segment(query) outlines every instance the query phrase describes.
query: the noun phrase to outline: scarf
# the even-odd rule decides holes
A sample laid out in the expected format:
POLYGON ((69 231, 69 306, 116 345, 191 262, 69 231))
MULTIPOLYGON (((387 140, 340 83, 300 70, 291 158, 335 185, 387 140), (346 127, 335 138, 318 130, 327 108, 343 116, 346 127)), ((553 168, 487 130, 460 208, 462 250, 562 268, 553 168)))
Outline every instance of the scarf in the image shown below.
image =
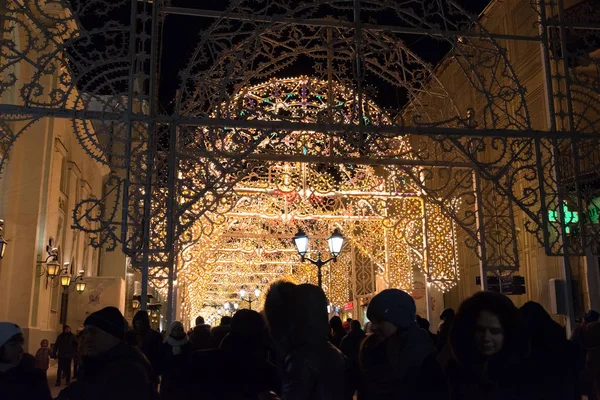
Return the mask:
POLYGON ((172 346, 172 349, 173 355, 178 355, 181 353, 182 349, 183 346, 188 343, 188 337, 186 336, 180 339, 176 339, 172 336, 168 336, 165 341, 165 343, 167 343, 172 346))

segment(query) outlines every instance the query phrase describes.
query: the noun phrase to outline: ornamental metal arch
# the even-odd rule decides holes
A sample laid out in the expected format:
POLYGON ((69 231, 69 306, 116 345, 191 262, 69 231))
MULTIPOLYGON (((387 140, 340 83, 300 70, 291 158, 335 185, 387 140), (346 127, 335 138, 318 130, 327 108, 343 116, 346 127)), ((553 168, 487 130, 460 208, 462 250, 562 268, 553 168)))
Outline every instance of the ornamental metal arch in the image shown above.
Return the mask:
POLYGON ((487 31, 483 24, 453 1, 336 0, 332 1, 261 1, 233 0, 222 10, 188 9, 172 6, 169 1, 129 0, 7 0, 0 15, 3 37, 0 58, 1 168, 11 147, 22 132, 45 118, 68 118, 85 152, 112 170, 103 199, 85 199, 73 210, 74 226, 93 235, 93 245, 113 250, 120 246, 147 278, 163 279, 172 295, 178 253, 216 228, 208 216, 219 207, 220 202, 247 173, 249 163, 285 161, 307 163, 394 165, 465 232, 465 244, 479 256, 483 272, 518 270, 516 218, 538 239, 548 255, 562 256, 568 273, 570 256, 599 254, 600 228, 592 211, 600 207, 596 198, 600 148, 598 141, 600 82, 598 6, 591 0, 566 8, 563 0, 538 1, 525 9, 536 29, 526 34, 487 31), (304 73, 329 84, 328 104, 313 121, 246 104, 242 90, 268 78, 288 74, 300 65, 304 73), (179 77, 181 83, 170 111, 159 108, 162 33, 165 19, 179 13, 209 20, 179 77), (527 90, 507 54, 521 47, 541 49, 546 125, 532 121, 527 90), (294 132, 305 132, 307 139, 318 135, 329 140, 326 153, 288 147, 285 140, 294 132), (448 53, 437 67, 423 60, 416 52, 412 37, 438 44, 448 53), (343 108, 334 103, 333 82, 346 86, 357 107, 343 108), (368 98, 382 100, 384 91, 402 99, 383 106, 380 116, 363 107, 368 98), (456 84, 471 87, 470 102, 456 96, 456 84), (410 151, 396 145, 399 137, 410 137, 410 151), (462 201, 462 208, 448 208, 448 197, 462 201))

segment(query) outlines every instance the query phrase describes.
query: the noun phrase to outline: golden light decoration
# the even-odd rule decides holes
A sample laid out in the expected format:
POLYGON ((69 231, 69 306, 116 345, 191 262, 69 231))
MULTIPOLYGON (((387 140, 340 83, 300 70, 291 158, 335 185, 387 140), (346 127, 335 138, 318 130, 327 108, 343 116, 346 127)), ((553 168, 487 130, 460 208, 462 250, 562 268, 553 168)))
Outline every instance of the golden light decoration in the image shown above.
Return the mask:
MULTIPOLYGON (((327 250, 327 234, 338 228, 349 239, 337 262, 324 267, 323 288, 331 302, 339 307, 351 300, 353 282, 355 251, 370 259, 389 286, 408 290, 412 288, 414 270, 422 270, 429 280, 442 290, 450 289, 458 278, 453 222, 438 209, 429 207, 419 188, 401 169, 394 166, 379 166, 280 161, 249 163, 243 175, 230 178, 236 183, 231 191, 221 193, 215 210, 203 214, 186 234, 192 239, 179 255, 179 285, 184 296, 181 307, 185 319, 190 320, 200 315, 216 318, 218 307, 228 301, 239 302, 238 294, 241 287, 257 287, 263 292, 255 307, 260 308, 269 285, 280 278, 300 283, 317 283, 317 272, 313 265, 300 262, 291 239, 300 227, 311 237, 312 250, 327 250)), ((329 104, 336 104, 337 117, 347 124, 356 123, 353 107, 353 97, 346 98, 352 91, 338 84, 328 87, 326 82, 301 77, 275 80, 240 90, 220 111, 240 118, 273 120, 294 118, 308 122, 318 122, 329 104), (329 93, 333 93, 333 102, 329 98, 329 93)), ((348 155, 356 151, 342 136, 332 139, 317 132, 291 132, 281 137, 274 136, 259 146, 259 152, 328 156, 348 155)), ((191 188, 201 184, 204 174, 219 172, 210 166, 202 170, 183 163, 179 178, 191 188)), ((370 124, 388 124, 390 119, 373 103, 367 100, 364 105, 368 110, 370 124)), ((220 151, 229 151, 236 146, 234 138, 239 132, 225 129, 220 151)), ((411 147, 406 139, 398 138, 395 142, 395 154, 399 149, 409 156, 411 147)), ((193 205, 190 212, 199 212, 205 204, 214 201, 214 194, 209 193, 198 203, 193 205)), ((183 191, 180 202, 184 202, 194 194, 183 191)), ((385 155, 385 150, 379 150, 379 155, 385 155)), ((411 174, 419 176, 417 168, 411 174)))

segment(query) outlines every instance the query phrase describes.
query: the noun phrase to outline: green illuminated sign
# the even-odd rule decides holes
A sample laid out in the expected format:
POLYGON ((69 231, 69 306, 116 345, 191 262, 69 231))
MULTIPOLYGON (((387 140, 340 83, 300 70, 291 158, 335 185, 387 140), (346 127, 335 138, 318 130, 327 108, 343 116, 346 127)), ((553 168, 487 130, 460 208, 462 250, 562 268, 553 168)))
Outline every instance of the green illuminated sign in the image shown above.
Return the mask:
MULTIPOLYGON (((564 218, 563 224, 565 228, 565 233, 570 233, 569 223, 570 224, 579 222, 579 217, 577 212, 573 212, 568 209, 566 202, 563 202, 562 207, 564 218)), ((549 213, 549 220, 553 222, 559 222, 559 214, 558 210, 551 210, 547 213, 549 213)))

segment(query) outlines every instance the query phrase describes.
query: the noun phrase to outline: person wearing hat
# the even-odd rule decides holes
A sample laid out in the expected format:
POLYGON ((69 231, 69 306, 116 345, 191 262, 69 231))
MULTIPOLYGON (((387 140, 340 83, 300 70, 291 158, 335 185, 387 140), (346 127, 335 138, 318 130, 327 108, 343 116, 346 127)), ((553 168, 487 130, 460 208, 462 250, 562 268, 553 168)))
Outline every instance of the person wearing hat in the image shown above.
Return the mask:
POLYGON ((26 363, 21 362, 23 351, 24 336, 20 327, 14 323, 6 322, 0 322, 0 398, 5 399, 50 400, 52 398, 44 371, 37 369, 26 363))
POLYGON ((367 309, 367 316, 371 323, 371 334, 364 340, 360 355, 360 377, 357 388, 359 400, 415 399, 447 399, 448 393, 443 372, 436 358, 436 348, 426 332, 416 324, 416 306, 412 297, 407 293, 398 289, 387 289, 374 296, 367 309))
POLYGON ((125 343, 126 322, 120 311, 114 307, 106 307, 89 315, 84 322, 85 335, 84 339, 82 365, 78 381, 71 384, 60 393, 57 400, 136 400, 157 399, 157 394, 152 381, 151 368, 147 360, 139 350, 125 343))

